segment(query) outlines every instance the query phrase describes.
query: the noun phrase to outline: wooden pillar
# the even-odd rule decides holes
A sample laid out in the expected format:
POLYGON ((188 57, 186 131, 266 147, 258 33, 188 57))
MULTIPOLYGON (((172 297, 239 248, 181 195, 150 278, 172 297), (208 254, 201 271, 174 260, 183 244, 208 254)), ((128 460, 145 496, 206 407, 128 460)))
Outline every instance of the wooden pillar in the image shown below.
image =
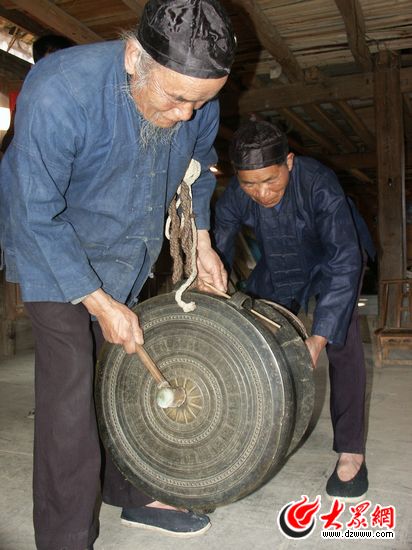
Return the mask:
POLYGON ((25 312, 23 303, 20 294, 19 285, 5 282, 4 270, 0 274, 0 356, 13 356, 17 350, 32 349, 33 345, 33 339, 31 331, 31 324, 25 312))
POLYGON ((3 270, 0 274, 0 356, 11 356, 15 354, 16 350, 16 344, 15 321, 9 318, 7 310, 8 300, 4 274, 3 270))
POLYGON ((374 96, 376 124, 378 176, 378 228, 380 253, 379 272, 379 279, 394 279, 406 277, 406 235, 405 200, 405 155, 403 121, 402 100, 400 85, 400 78, 399 57, 391 52, 383 51, 376 56, 374 87, 374 96))

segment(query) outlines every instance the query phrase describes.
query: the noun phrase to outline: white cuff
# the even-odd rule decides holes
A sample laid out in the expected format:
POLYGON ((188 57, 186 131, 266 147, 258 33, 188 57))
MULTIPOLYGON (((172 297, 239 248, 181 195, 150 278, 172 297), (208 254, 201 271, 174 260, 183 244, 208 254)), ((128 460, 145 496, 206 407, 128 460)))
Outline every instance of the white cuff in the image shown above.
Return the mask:
POLYGON ((89 296, 91 294, 87 294, 79 298, 75 299, 71 301, 71 304, 76 305, 77 305, 82 302, 85 298, 89 296))

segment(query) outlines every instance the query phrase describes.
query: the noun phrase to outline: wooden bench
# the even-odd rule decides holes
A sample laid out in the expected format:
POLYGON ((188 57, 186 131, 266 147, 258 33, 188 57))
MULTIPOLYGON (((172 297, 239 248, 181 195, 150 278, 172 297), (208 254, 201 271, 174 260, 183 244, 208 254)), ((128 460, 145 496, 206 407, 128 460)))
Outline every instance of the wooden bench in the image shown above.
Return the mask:
POLYGON ((381 299, 381 303, 379 319, 379 328, 375 331, 377 348, 377 356, 378 366, 385 364, 412 364, 412 279, 398 279, 394 280, 383 280, 380 285, 381 299), (395 356, 389 356, 390 350, 403 350, 403 354, 400 353, 395 356))

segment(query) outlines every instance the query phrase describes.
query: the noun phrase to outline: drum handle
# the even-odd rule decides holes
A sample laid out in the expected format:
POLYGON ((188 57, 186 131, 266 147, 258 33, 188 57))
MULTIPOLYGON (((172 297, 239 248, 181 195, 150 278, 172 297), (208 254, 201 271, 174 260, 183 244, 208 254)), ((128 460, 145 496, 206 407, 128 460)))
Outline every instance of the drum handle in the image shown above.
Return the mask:
MULTIPOLYGON (((255 309, 251 308, 246 310, 249 311, 257 317, 278 329, 282 326, 272 320, 258 312, 255 309)), ((224 292, 219 290, 211 284, 203 280, 202 279, 202 284, 203 284, 210 289, 216 294, 227 299, 231 299, 231 296, 224 292)))
POLYGON ((162 384, 166 383, 169 384, 159 369, 145 349, 142 345, 136 344, 136 353, 146 369, 148 370, 151 375, 158 384, 162 384))
POLYGON ((156 401, 159 407, 164 408, 175 408, 181 406, 186 399, 186 395, 185 390, 181 387, 171 387, 170 383, 168 382, 150 356, 142 345, 136 344, 136 353, 139 358, 145 367, 157 383, 156 401))

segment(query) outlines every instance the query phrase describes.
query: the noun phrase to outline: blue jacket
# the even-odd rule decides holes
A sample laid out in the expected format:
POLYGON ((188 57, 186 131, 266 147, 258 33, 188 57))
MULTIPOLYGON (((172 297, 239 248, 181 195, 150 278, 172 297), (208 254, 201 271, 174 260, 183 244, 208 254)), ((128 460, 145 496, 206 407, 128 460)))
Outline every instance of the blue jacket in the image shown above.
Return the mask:
POLYGON ((117 300, 133 302, 161 249, 166 210, 193 156, 201 162, 202 174, 193 187, 193 201, 198 229, 209 229, 209 204, 216 180, 208 168, 217 161, 213 145, 218 128, 219 110, 217 101, 210 102, 196 112, 191 120, 182 124, 169 145, 158 145, 156 155, 150 146, 143 151, 139 143, 140 116, 127 90, 127 77, 124 65, 124 43, 108 42, 62 50, 41 60, 30 72, 19 95, 14 138, 0 165, 0 194, 1 246, 5 255, 7 280, 20 283, 23 300, 69 302, 101 287, 117 300))
POLYGON ((351 315, 356 302, 362 264, 361 247, 369 248, 368 252, 373 255, 373 244, 367 242, 368 230, 363 228, 358 236, 351 210, 334 173, 314 159, 295 157, 288 186, 279 208, 263 208, 242 191, 235 177, 217 202, 214 234, 217 247, 227 266, 232 264, 235 236, 243 224, 254 229, 261 256, 248 280, 247 289, 251 294, 280 303, 296 311, 301 305, 306 307, 309 296, 317 296, 312 333, 323 336, 331 343, 339 345, 344 344, 351 315))

